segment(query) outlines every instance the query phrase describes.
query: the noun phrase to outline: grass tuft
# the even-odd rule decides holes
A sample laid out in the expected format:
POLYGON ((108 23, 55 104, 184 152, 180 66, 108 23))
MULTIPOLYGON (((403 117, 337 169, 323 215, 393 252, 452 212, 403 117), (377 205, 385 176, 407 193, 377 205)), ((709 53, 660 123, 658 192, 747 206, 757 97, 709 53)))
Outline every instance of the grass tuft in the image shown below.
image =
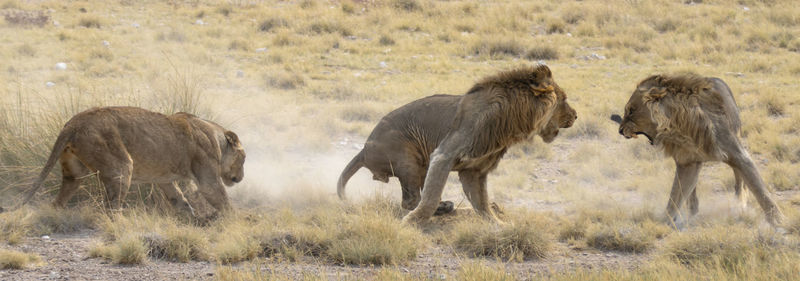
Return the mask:
POLYGON ((17 251, 12 250, 0 249, 0 269, 26 269, 29 265, 34 264, 41 262, 41 259, 38 255, 25 253, 17 251))
POLYGON ((509 261, 520 261, 546 258, 552 247, 551 238, 546 234, 545 225, 540 221, 528 221, 518 222, 513 225, 498 227, 491 226, 482 221, 472 221, 459 224, 454 229, 453 245, 461 251, 475 257, 494 257, 509 261))
POLYGON ((144 263, 146 261, 148 254, 148 249, 142 240, 142 239, 134 235, 128 235, 119 240, 115 241, 111 250, 111 259, 114 263, 121 264, 131 265, 144 263))
POLYGON ((532 48, 526 53, 525 58, 529 60, 555 60, 559 57, 557 49, 549 46, 538 46, 533 48, 532 48))

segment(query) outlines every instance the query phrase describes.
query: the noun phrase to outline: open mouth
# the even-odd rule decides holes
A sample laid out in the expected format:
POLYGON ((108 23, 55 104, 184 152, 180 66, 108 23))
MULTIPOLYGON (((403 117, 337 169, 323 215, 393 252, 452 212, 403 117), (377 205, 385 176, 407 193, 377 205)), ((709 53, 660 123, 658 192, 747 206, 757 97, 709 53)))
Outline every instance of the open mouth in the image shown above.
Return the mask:
POLYGON ((639 135, 644 135, 648 140, 651 145, 655 144, 654 143, 652 137, 647 134, 643 132, 634 132, 634 134, 639 135))

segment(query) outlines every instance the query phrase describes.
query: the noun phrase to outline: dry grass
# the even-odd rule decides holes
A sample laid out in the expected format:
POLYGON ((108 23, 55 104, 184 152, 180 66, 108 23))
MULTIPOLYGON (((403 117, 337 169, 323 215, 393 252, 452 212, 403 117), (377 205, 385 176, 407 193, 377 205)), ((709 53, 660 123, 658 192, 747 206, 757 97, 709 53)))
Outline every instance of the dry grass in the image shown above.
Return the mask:
MULTIPOLYGON (((661 217, 674 167, 643 140, 623 140, 607 115, 620 112, 637 81, 653 73, 689 71, 722 78, 730 85, 742 114, 744 140, 767 184, 777 192, 794 192, 798 187, 800 106, 797 62, 800 48, 800 11, 793 1, 697 1, 693 4, 647 0, 494 2, 424 1, 213 1, 135 1, 95 3, 90 13, 79 12, 83 2, 43 1, 5 1, 0 37, 0 56, 4 63, 0 86, 0 206, 9 209, 38 173, 59 130, 71 116, 92 106, 133 105, 167 113, 187 110, 237 131, 249 152, 245 182, 230 189, 239 212, 204 227, 159 212, 158 200, 147 187, 132 187, 131 210, 113 216, 91 211, 103 191, 89 179, 65 212, 36 207, 0 213, 0 242, 17 246, 29 236, 97 229, 103 241, 90 255, 134 263, 152 258, 178 262, 211 261, 222 264, 313 260, 318 263, 384 265, 380 279, 403 280, 411 277, 390 267, 410 262, 427 247, 456 247, 461 254, 518 261, 551 257, 559 249, 552 240, 565 241, 576 251, 626 251, 641 256, 665 256, 633 270, 581 270, 536 277, 555 280, 750 279, 791 279, 798 271, 796 250, 763 242, 759 236, 725 224, 740 221, 756 226, 760 217, 718 211, 730 204, 730 173, 713 166, 702 171, 700 184, 701 215, 686 233, 673 233, 661 217), (536 219, 513 217, 514 225, 497 228, 463 218, 434 235, 399 226, 398 202, 384 199, 342 205, 333 201, 333 185, 341 168, 384 114, 411 100, 436 93, 463 94, 478 78, 531 62, 546 60, 580 118, 551 145, 536 138, 509 151, 496 171, 489 175, 490 196, 503 207, 555 211, 545 231, 537 231, 536 219), (619 212, 646 206, 648 212, 619 212), (741 250, 742 245, 753 245, 755 254, 741 250), (67 70, 54 69, 56 62, 67 63, 67 70), (7 8, 28 12, 11 15, 7 8)), ((494 264, 475 264, 467 257, 458 279, 512 280, 530 278, 494 264)), ((400 197, 397 183, 375 184, 364 170, 353 177, 353 194, 381 193, 395 200, 400 197)), ((248 272, 221 265, 218 278, 226 280, 298 278, 259 270, 248 272)), ((59 172, 57 168, 35 199, 49 203, 58 188, 59 172)), ((445 199, 460 200, 463 195, 455 180, 445 190, 445 199)), ((794 238, 800 227, 795 215, 786 225, 794 238)), ((755 201, 747 211, 759 213, 755 201)))
POLYGON ((527 260, 541 259, 546 258, 553 247, 548 226, 548 221, 539 215, 528 215, 508 226, 499 226, 490 225, 483 221, 472 221, 464 222, 454 226, 452 242, 454 247, 473 257, 488 257, 520 262, 527 260))
POLYGON ((0 249, 0 269, 24 269, 41 262, 41 257, 37 255, 12 250, 0 249))

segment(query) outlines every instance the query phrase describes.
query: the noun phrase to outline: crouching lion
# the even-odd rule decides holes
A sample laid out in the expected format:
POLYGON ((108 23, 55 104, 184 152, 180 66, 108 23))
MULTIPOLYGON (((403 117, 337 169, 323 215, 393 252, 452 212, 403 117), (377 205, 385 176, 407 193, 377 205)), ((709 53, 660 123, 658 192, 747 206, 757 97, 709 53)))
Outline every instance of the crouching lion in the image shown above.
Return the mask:
POLYGON ((683 227, 683 220, 678 217, 678 210, 688 198, 691 216, 698 212, 698 202, 695 189, 702 163, 709 161, 721 161, 729 165, 733 170, 735 178, 735 191, 744 206, 746 200, 742 184, 747 185, 764 211, 768 222, 775 226, 779 225, 783 217, 778 207, 770 197, 754 163, 739 139, 741 124, 738 107, 727 84, 720 79, 687 74, 685 75, 656 75, 648 77, 639 83, 625 107, 624 117, 614 115, 610 118, 620 124, 619 133, 627 138, 634 138, 638 135, 644 135, 652 145, 660 146, 667 156, 671 156, 676 164, 676 172, 666 211, 675 227, 683 227))
MULTIPOLYGON (((537 134, 546 142, 551 142, 558 134, 560 128, 570 128, 578 116, 566 101, 566 94, 553 80, 550 69, 545 64, 533 67, 525 67, 500 73, 484 79, 476 84, 463 96, 438 95, 421 99, 392 112, 384 118, 370 137, 364 149, 357 157, 381 180, 391 175, 399 176, 404 192, 404 207, 417 207, 402 220, 407 223, 424 221, 433 215, 442 206, 440 202, 445 182, 450 171, 458 171, 463 190, 474 209, 485 218, 501 223, 490 206, 486 183, 488 173, 496 168, 500 160, 510 146, 537 134)), ((352 174, 346 169, 342 176, 345 180, 352 174)))
POLYGON ((224 185, 231 186, 243 179, 244 150, 236 134, 214 123, 187 113, 177 113, 169 116, 135 107, 104 107, 89 109, 74 116, 66 123, 57 138, 47 162, 22 204, 28 203, 58 160, 62 169, 62 185, 53 205, 63 207, 76 191, 84 177, 96 172, 105 189, 107 197, 107 207, 114 209, 120 208, 130 184, 149 183, 157 184, 176 207, 193 214, 193 210, 175 182, 194 182, 200 195, 219 211, 226 211, 231 208, 224 185))

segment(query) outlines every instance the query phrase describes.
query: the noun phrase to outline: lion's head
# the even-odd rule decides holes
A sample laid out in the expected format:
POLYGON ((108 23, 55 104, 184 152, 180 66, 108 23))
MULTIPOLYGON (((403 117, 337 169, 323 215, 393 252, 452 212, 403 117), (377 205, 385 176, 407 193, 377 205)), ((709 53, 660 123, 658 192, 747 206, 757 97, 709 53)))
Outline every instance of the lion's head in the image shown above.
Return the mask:
POLYGON ((634 138, 638 135, 645 135, 652 145, 663 145, 668 155, 678 148, 692 148, 702 153, 715 153, 713 122, 709 116, 723 114, 721 109, 722 103, 718 95, 710 94, 711 82, 704 77, 692 74, 683 75, 653 75, 639 83, 625 107, 624 117, 612 116, 612 120, 620 123, 619 133, 627 138, 634 138))
POLYGON ((240 182, 243 178, 244 171, 243 166, 246 155, 241 143, 237 135, 230 131, 226 131, 225 134, 226 144, 226 148, 223 149, 221 165, 221 175, 223 182, 226 186, 231 186, 235 183, 240 182))
POLYGON ((566 93, 557 85, 554 86, 556 95, 557 93, 558 102, 554 112, 550 120, 547 124, 544 129, 541 130, 539 134, 545 143, 550 143, 557 137, 560 128, 568 128, 572 126, 577 118, 577 112, 568 104, 566 93))

